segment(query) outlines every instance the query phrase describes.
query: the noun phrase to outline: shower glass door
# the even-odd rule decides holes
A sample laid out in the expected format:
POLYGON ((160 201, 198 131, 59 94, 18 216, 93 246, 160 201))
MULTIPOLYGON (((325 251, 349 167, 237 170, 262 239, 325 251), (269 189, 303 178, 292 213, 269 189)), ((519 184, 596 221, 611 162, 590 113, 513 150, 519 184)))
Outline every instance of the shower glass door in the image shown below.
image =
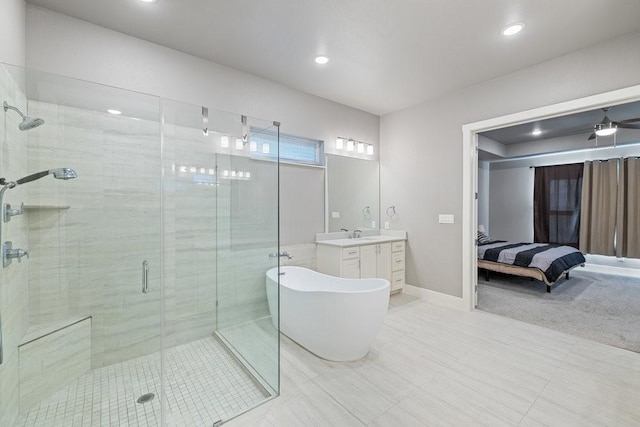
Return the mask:
POLYGON ((24 212, 6 224, 3 239, 10 239, 29 250, 29 258, 5 268, 5 273, 28 271, 25 287, 28 323, 17 346, 21 419, 27 424, 34 420, 45 425, 159 425, 161 421, 161 316, 162 286, 160 270, 161 202, 160 181, 160 100, 156 97, 39 72, 24 71, 24 94, 28 115, 44 119, 44 124, 23 134, 26 151, 23 158, 13 158, 21 166, 20 175, 64 167, 74 169, 78 178, 65 181, 48 176, 20 186, 22 191, 5 195, 6 201, 17 207, 24 201, 24 212))
POLYGON ((169 424, 208 425, 227 420, 263 402, 277 393, 277 334, 271 325, 266 358, 248 348, 246 344, 256 342, 251 334, 260 328, 239 328, 268 315, 264 273, 272 266, 277 266, 277 259, 267 256, 277 250, 277 162, 254 161, 249 131, 255 126, 266 127, 264 122, 234 114, 163 99, 163 198, 165 303, 164 307, 167 420, 169 424), (236 327, 227 337, 219 333, 222 327, 236 327), (268 374, 275 378, 275 388, 264 379, 268 374))

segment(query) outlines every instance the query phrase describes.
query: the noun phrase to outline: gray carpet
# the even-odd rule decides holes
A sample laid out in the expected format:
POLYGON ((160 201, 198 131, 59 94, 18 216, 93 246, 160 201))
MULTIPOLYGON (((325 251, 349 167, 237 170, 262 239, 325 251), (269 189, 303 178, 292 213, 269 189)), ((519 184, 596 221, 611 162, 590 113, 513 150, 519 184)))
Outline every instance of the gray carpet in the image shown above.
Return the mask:
POLYGON ((541 282, 492 272, 488 283, 484 279, 484 271, 479 271, 478 294, 478 309, 556 330, 580 337, 640 353, 640 278, 634 278, 581 271, 579 267, 571 272, 569 280, 561 279, 552 288, 551 293, 546 293, 546 285, 541 282))

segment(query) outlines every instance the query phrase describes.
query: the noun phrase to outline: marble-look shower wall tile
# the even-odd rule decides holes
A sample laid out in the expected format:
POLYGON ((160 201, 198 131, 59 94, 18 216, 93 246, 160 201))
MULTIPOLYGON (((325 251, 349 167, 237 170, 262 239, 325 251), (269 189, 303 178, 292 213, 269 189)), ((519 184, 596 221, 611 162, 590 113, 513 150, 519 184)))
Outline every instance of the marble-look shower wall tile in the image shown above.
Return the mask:
MULTIPOLYGON (((14 262, 0 271, 0 317, 3 342, 3 362, 0 366, 0 425, 13 425, 19 410, 19 365, 18 346, 29 325, 28 271, 30 267, 29 260, 23 259, 21 263, 14 262)), ((27 133, 19 131, 20 118, 14 111, 0 111, 0 176, 10 181, 19 179, 27 173, 27 139, 29 134, 39 130, 35 128, 27 133)), ((26 100, 16 79, 20 79, 22 71, 0 65, 0 102, 5 101, 23 111, 27 110, 26 100)), ((10 222, 5 223, 0 220, 0 226, 2 230, 2 241, 12 241, 15 248, 28 249, 28 230, 25 215, 12 217, 10 222)), ((17 208, 25 198, 26 191, 24 187, 19 186, 4 192, 4 203, 8 203, 17 208)))
POLYGON ((281 257, 281 265, 288 266, 297 266, 315 270, 317 265, 316 258, 317 252, 315 242, 310 244, 305 244, 281 246, 281 252, 286 252, 292 256, 292 260, 285 257, 281 257))
POLYGON ((62 167, 71 167, 78 173, 78 179, 63 181, 45 178, 29 184, 29 204, 69 206, 69 209, 34 209, 29 213, 30 227, 30 245, 33 249, 30 278, 31 322, 37 324, 76 315, 92 315, 93 366, 97 367, 143 355, 160 348, 160 151, 158 123, 113 116, 104 113, 35 102, 30 102, 33 114, 44 118, 46 122, 42 133, 29 141, 29 168, 34 171, 62 167), (150 293, 142 294, 142 260, 148 260, 150 267, 150 293))
POLYGON ((65 385, 86 373, 91 367, 91 319, 89 318, 19 346, 20 360, 20 408, 22 413, 65 385))

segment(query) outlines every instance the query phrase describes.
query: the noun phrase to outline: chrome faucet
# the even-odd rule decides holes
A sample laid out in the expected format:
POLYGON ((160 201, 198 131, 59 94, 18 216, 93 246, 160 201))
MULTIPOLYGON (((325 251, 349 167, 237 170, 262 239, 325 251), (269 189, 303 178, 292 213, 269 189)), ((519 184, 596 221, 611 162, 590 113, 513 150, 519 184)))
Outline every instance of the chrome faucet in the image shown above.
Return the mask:
POLYGON ((361 230, 357 229, 353 231, 353 238, 359 238, 361 237, 360 232, 361 234, 361 230))
POLYGON ((29 257, 28 251, 24 249, 12 249, 12 241, 6 241, 3 245, 3 267, 6 267, 12 263, 12 259, 16 258, 19 263, 21 262, 21 258, 25 256, 29 257))
POLYGON ((293 259, 293 256, 289 254, 285 251, 286 252, 277 253, 273 253, 269 254, 269 257, 272 258, 281 257, 285 257, 290 260, 293 259))

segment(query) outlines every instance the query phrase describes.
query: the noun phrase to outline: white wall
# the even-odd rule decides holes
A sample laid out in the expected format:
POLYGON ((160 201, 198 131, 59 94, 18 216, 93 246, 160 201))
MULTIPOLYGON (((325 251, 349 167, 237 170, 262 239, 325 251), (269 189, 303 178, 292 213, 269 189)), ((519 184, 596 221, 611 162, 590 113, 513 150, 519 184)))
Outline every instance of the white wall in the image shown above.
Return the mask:
POLYGON ((2 0, 0 3, 0 61, 9 64, 23 66, 25 62, 25 4, 24 0, 2 0))
POLYGON ((189 103, 281 122, 281 132, 327 141, 325 153, 335 152, 335 138, 340 135, 374 144, 377 159, 379 142, 379 117, 359 110, 291 89, 277 83, 204 60, 139 39, 44 9, 29 5, 27 9, 27 67, 160 96, 189 103))
POLYGON ((534 169, 525 167, 496 170, 491 170, 490 174, 489 205, 490 238, 518 242, 533 242, 533 203, 534 169))
POLYGON ((407 283, 459 297, 462 297, 462 226, 460 222, 462 211, 462 125, 474 122, 586 96, 640 84, 640 31, 495 79, 472 86, 408 109, 381 117, 381 206, 395 205, 401 215, 396 227, 408 231, 407 283), (438 213, 453 213, 457 222, 452 225, 438 223, 438 213))
MULTIPOLYGON (((184 102, 281 122, 281 132, 325 141, 325 153, 336 153, 334 140, 339 136, 348 137, 374 144, 375 160, 379 154, 379 117, 362 111, 288 88, 283 85, 191 56, 142 40, 38 7, 27 5, 27 67, 150 94, 184 102)), ((319 174, 306 173, 303 182, 314 186, 295 190, 288 184, 303 171, 285 167, 283 173, 281 201, 286 205, 283 212, 282 244, 289 245, 314 242, 315 233, 324 232, 324 209, 318 202, 324 200, 324 181, 318 178, 319 174), (293 205, 308 207, 306 218, 302 220, 292 219, 293 205), (317 215, 311 215, 309 209, 319 207, 317 215)))
POLYGON ((490 184, 489 180, 490 176, 489 162, 480 161, 478 164, 478 184, 477 223, 484 226, 487 233, 490 233, 489 215, 490 193, 490 184))

